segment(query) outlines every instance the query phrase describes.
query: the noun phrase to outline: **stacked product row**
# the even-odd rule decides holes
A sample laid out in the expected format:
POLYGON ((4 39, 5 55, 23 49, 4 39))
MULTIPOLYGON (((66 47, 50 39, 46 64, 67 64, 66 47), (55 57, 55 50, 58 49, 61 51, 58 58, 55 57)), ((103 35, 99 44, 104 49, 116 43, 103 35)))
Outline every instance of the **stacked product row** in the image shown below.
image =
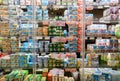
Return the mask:
MULTIPOLYGON (((51 54, 48 56, 38 56, 40 55, 36 54, 36 63, 39 68, 52 68, 56 67, 60 68, 69 67, 77 67, 76 58, 76 54, 74 53, 68 53, 64 54, 51 54)), ((33 68, 33 64, 35 59, 34 58, 33 54, 31 53, 18 53, 14 54, 1 57, 0 60, 0 67, 3 68, 33 68)))
MULTIPOLYGON (((71 0, 66 0, 68 1, 64 0, 60 1, 62 0, 51 0, 53 1, 49 0, 36 0, 35 3, 37 5, 47 6, 48 5, 68 5, 72 6, 73 5, 77 5, 77 1, 71 0)), ((1 0, 0 3, 0 4, 4 4, 5 6, 5 4, 16 5, 32 5, 32 0, 1 0)))
POLYGON ((23 43, 21 43, 20 48, 20 50, 24 52, 28 51, 32 51, 34 47, 35 48, 40 52, 70 52, 68 51, 73 52, 80 52, 78 51, 82 49, 80 48, 82 47, 78 46, 78 42, 80 46, 81 44, 81 38, 71 37, 57 37, 49 38, 51 37, 46 38, 48 37, 42 38, 41 39, 37 38, 39 39, 34 45, 33 40, 34 39, 26 38, 28 37, 24 38, 21 38, 19 39, 23 41, 23 43))
MULTIPOLYGON (((46 68, 42 70, 42 72, 41 70, 39 75, 37 72, 36 77, 36 81, 70 81, 68 80, 72 81, 76 81, 80 79, 79 78, 78 75, 79 77, 79 72, 75 69, 74 68, 70 70, 71 69, 64 69, 66 70, 60 69, 55 69, 49 70, 46 68)), ((0 77, 0 81, 16 81, 20 80, 25 81, 32 81, 34 79, 34 75, 29 73, 29 71, 27 70, 14 70, 8 74, 4 75, 0 77)))
POLYGON ((116 39, 96 39, 96 43, 94 44, 89 44, 88 43, 87 48, 89 51, 98 52, 118 52, 118 40, 116 39))
POLYGON ((9 38, 11 39, 7 38, 1 38, 0 41, 1 39, 0 44, 0 49, 3 50, 1 51, 5 53, 18 52, 20 51, 19 46, 18 38, 9 38), (3 40, 4 40, 4 41, 3 42, 3 40))
MULTIPOLYGON (((36 77, 36 81, 78 81, 79 79, 79 74, 76 69, 70 69, 72 70, 68 69, 63 70, 61 69, 53 69, 49 71, 47 70, 49 69, 43 69, 43 71, 41 71, 41 74, 37 74, 36 77)), ((120 76, 120 72, 113 70, 110 68, 103 68, 105 69, 101 68, 85 68, 84 71, 85 71, 85 75, 84 77, 85 81, 89 80, 94 81, 101 81, 99 80, 108 81, 116 81, 120 79, 119 76, 120 76)), ((13 70, 12 72, 8 74, 1 77, 0 80, 0 81, 4 81, 9 80, 7 81, 15 80, 15 81, 19 80, 26 81, 30 81, 34 79, 34 75, 33 74, 29 74, 28 70, 13 70)), ((82 69, 79 69, 80 73, 82 73, 82 69)))
MULTIPOLYGON (((110 68, 84 68, 85 73, 84 80, 87 81, 119 81, 120 77, 118 76, 120 76, 120 72, 118 71, 113 70, 110 68)), ((82 69, 80 69, 80 74, 82 71, 82 69)))

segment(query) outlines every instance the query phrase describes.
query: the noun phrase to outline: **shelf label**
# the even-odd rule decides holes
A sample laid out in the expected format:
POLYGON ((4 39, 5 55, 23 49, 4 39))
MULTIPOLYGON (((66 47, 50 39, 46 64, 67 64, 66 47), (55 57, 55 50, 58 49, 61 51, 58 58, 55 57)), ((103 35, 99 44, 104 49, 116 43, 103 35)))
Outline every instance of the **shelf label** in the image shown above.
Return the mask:
POLYGON ((10 72, 10 69, 5 69, 5 72, 10 72))
POLYGON ((99 9, 102 9, 104 7, 102 6, 98 6, 99 9))
POLYGON ((94 37, 90 37, 91 40, 94 40, 94 37))
POLYGON ((26 8, 26 6, 21 6, 21 8, 26 8))
POLYGON ((111 6, 107 5, 104 5, 105 8, 109 8, 111 6))
POLYGON ((36 39, 43 39, 43 37, 36 37, 36 39))
POLYGON ((45 40, 49 40, 51 38, 49 37, 45 37, 45 40))

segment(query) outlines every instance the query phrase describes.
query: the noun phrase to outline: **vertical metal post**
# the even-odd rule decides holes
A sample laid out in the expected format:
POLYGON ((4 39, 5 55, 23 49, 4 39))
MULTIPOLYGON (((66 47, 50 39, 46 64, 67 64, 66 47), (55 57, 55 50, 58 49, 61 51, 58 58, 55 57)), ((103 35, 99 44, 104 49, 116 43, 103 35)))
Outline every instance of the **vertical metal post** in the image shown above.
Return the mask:
POLYGON ((36 27, 36 0, 32 0, 32 4, 33 8, 32 6, 33 10, 32 8, 33 12, 33 20, 32 18, 33 26, 33 31, 32 32, 33 36, 32 34, 33 44, 34 44, 33 47, 33 55, 34 59, 33 70, 33 77, 34 75, 33 81, 36 81, 36 45, 35 47, 36 39, 35 41, 36 33, 35 29, 36 27))
POLYGON ((84 66, 85 68, 84 64, 85 52, 85 25, 86 27, 85 22, 85 14, 86 14, 85 10, 86 12, 85 7, 86 7, 85 0, 82 0, 82 52, 81 50, 82 58, 82 62, 83 60, 82 66, 82 70, 81 77, 81 81, 84 81, 84 66))

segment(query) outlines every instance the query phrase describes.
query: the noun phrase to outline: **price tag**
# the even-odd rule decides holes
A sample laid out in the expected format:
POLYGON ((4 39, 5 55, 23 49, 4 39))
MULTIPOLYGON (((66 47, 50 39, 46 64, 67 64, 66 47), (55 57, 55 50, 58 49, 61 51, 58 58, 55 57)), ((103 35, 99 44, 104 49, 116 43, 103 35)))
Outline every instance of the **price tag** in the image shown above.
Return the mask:
POLYGON ((117 38, 113 36, 112 38, 115 39, 117 38))
POLYGON ((43 71, 43 69, 37 69, 37 71, 43 71))
POLYGON ((102 37, 97 37, 97 39, 102 39, 102 37))
POLYGON ((120 43, 120 39, 118 39, 119 44, 120 43))
POLYGON ((43 37, 36 37, 36 39, 43 39, 43 37))
POLYGON ((45 40, 49 40, 51 38, 49 37, 45 37, 45 40))
POLYGON ((43 53, 41 53, 42 56, 43 54, 43 56, 47 54, 43 53))
POLYGON ((105 23, 110 23, 110 21, 106 21, 105 23))
POLYGON ((102 9, 104 7, 102 6, 98 6, 99 9, 102 9))
POLYGON ((109 8, 111 6, 107 5, 104 5, 105 8, 109 8))
POLYGON ((5 69, 5 72, 10 72, 10 69, 5 69))
POLYGON ((26 6, 21 6, 21 8, 26 8, 26 6))
POLYGON ((90 40, 94 40, 94 37, 90 37, 90 40))
POLYGON ((47 9, 47 6, 42 6, 42 9, 47 9))

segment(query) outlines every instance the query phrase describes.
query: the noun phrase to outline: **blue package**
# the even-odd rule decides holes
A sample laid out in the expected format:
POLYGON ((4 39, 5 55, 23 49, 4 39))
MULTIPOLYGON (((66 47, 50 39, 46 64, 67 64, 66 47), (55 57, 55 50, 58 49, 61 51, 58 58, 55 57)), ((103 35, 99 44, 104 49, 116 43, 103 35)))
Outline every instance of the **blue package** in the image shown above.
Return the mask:
POLYGON ((91 30, 90 32, 90 30, 86 30, 86 35, 90 35, 91 30))
POLYGON ((20 5, 20 0, 15 0, 15 5, 20 5))
POLYGON ((26 16, 28 20, 29 19, 33 19, 33 16, 26 16))
POLYGON ((92 31, 94 35, 95 34, 99 33, 99 30, 94 30, 92 31))
POLYGON ((42 16, 37 16, 37 20, 42 20, 42 16))
POLYGON ((33 10, 33 6, 28 5, 27 8, 27 10, 31 10, 29 11, 33 10))
POLYGON ((110 30, 109 32, 108 30, 108 34, 113 35, 115 35, 115 32, 110 30))
POLYGON ((38 14, 42 14, 42 10, 40 9, 38 9, 36 13, 38 14))
POLYGON ((49 2, 48 0, 42 0, 42 6, 46 6, 50 3, 49 2))
POLYGON ((69 12, 69 14, 76 15, 78 14, 78 11, 73 11, 75 12, 69 12))
POLYGON ((78 7, 76 6, 69 6, 68 9, 70 12, 71 10, 74 11, 78 10, 78 7))
POLYGON ((69 51, 78 51, 78 48, 69 48, 69 51))
POLYGON ((33 41, 33 39, 30 39, 27 41, 32 43, 33 41))
POLYGON ((105 81, 111 81, 111 75, 107 73, 103 73, 101 74, 105 77, 105 81))
POLYGON ((48 14, 48 10, 43 10, 43 14, 48 14))
POLYGON ((101 50, 104 50, 105 48, 105 46, 99 46, 97 47, 101 50))
POLYGON ((98 46, 96 45, 94 45, 92 46, 94 50, 97 50, 98 48, 98 46))

